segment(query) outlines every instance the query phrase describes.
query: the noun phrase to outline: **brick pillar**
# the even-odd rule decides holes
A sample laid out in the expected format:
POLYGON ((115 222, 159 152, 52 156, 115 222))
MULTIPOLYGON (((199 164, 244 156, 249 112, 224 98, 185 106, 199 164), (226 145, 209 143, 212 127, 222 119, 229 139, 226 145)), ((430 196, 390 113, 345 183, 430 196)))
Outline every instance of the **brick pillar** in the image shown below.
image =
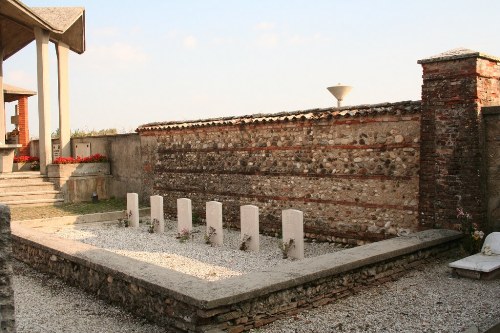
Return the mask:
POLYGON ((423 67, 421 142, 421 155, 419 185, 419 221, 422 228, 442 227, 451 228, 458 222, 456 208, 460 204, 466 212, 472 214, 474 222, 484 226, 486 211, 484 182, 485 176, 482 159, 483 139, 483 129, 481 113, 481 107, 499 104, 500 76, 499 58, 494 57, 470 50, 453 50, 431 58, 418 61, 423 67))
POLYGON ((18 123, 19 135, 19 139, 18 143, 23 146, 19 149, 19 156, 30 156, 29 139, 29 134, 28 111, 28 97, 23 95, 18 101, 18 114, 19 114, 18 118, 19 124, 18 123))

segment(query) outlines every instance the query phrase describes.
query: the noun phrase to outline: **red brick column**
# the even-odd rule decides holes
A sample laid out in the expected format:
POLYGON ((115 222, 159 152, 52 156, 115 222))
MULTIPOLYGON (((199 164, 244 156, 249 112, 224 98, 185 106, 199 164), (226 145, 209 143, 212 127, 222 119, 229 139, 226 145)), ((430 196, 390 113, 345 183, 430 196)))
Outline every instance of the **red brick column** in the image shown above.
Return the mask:
POLYGON ((421 156, 419 184, 419 220, 421 228, 444 227, 451 228, 458 222, 456 210, 459 204, 466 212, 471 214, 474 222, 484 226, 486 209, 484 184, 485 174, 482 161, 483 133, 481 107, 499 104, 500 80, 500 59, 469 50, 454 50, 435 57, 418 61, 423 68, 421 139, 421 156))
POLYGON ((29 141, 29 134, 28 111, 28 97, 23 95, 18 101, 19 122, 18 126, 19 132, 19 144, 22 144, 22 146, 19 150, 19 155, 24 156, 30 156, 29 141))

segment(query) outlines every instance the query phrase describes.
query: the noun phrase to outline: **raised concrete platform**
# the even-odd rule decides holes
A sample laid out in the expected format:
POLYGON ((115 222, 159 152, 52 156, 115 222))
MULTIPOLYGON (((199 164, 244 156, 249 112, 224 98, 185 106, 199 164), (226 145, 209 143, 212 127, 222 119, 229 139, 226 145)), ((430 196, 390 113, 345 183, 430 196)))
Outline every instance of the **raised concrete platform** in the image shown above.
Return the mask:
POLYGON ((483 245, 482 252, 456 261, 449 264, 450 267, 454 269, 457 274, 465 277, 477 279, 484 279, 486 280, 500 277, 500 232, 493 232, 486 237, 483 245))
POLYGON ((293 315, 302 310, 327 304, 367 287, 397 278, 430 257, 454 249, 462 234, 448 230, 429 230, 317 257, 284 264, 261 272, 251 273, 237 277, 211 282, 154 265, 118 255, 90 245, 56 237, 26 226, 36 226, 34 222, 24 223, 14 223, 12 227, 14 256, 40 270, 55 274, 70 283, 97 294, 101 298, 119 304, 138 315, 146 317, 174 331, 203 332, 217 332, 224 330, 239 332, 261 326, 283 317, 293 315))

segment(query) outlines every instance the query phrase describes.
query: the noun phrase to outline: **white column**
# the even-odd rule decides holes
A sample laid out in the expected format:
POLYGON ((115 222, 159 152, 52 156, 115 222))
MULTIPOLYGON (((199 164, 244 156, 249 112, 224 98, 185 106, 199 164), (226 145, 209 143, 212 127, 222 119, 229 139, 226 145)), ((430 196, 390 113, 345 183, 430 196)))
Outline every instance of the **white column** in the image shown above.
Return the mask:
POLYGON ((155 233, 163 233, 164 231, 164 220, 163 201, 163 197, 159 195, 155 195, 150 197, 150 202, 151 212, 150 214, 151 218, 151 222, 153 225, 153 229, 155 233))
POLYGON ((290 240, 294 240, 288 252, 288 257, 296 259, 304 259, 304 244, 303 221, 303 212, 298 210, 290 209, 282 211, 282 224, 283 244, 289 244, 290 240))
POLYGON ((251 251, 259 251, 259 207, 252 205, 245 205, 240 207, 241 226, 241 230, 240 241, 242 242, 246 240, 247 249, 251 251))
POLYGON ((4 92, 3 81, 3 64, 4 48, 2 44, 2 31, 1 33, 2 25, 0 21, 0 93, 0 144, 4 144, 5 142, 6 131, 5 112, 4 92))
POLYGON ((210 236, 210 240, 211 244, 216 245, 223 245, 222 210, 222 203, 214 201, 206 202, 206 214, 207 226, 206 235, 210 236), (215 234, 209 235, 212 227, 214 232, 215 230, 215 234))
POLYGON ((178 198, 177 201, 177 209, 178 231, 179 234, 183 233, 183 228, 185 231, 192 232, 192 203, 190 199, 186 198, 178 198))
POLYGON ((38 89, 39 128, 39 142, 40 164, 40 170, 41 174, 47 174, 46 166, 52 162, 51 131, 50 108, 50 92, 48 47, 49 39, 49 32, 36 27, 34 30, 35 34, 37 51, 37 67, 38 89))
POLYGON ((61 156, 66 157, 71 156, 70 135, 69 106, 69 90, 68 67, 68 56, 69 46, 61 42, 56 43, 56 50, 58 62, 58 87, 59 109, 59 118, 60 142, 61 156))
POLYGON ((136 193, 127 193, 127 210, 126 212, 130 228, 131 227, 139 227, 139 217, 138 194, 136 193))

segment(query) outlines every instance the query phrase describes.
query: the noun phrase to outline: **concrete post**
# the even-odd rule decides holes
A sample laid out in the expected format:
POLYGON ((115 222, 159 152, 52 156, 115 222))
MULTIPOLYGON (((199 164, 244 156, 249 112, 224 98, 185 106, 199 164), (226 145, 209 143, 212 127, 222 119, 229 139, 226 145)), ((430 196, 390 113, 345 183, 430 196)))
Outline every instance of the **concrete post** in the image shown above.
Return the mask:
POLYGON ((259 207, 252 205, 245 205, 240 207, 241 225, 241 233, 240 240, 243 242, 246 238, 250 237, 246 242, 247 249, 251 251, 259 251, 259 207))
POLYGON ((139 227, 139 207, 138 202, 139 202, 137 193, 127 193, 127 214, 129 223, 129 227, 139 227))
POLYGON ((304 259, 304 243, 303 220, 303 212, 298 210, 290 209, 282 211, 282 225, 283 243, 291 245, 287 253, 289 258, 300 259, 304 259), (293 240, 293 243, 290 243, 290 240, 293 240))
POLYGON ((61 42, 56 43, 56 50, 58 62, 58 86, 59 108, 59 119, 61 157, 67 157, 71 156, 70 133, 69 108, 69 90, 68 67, 68 56, 69 46, 61 42))
POLYGON ((181 234, 183 229, 189 232, 193 231, 192 230, 192 203, 190 199, 186 198, 178 198, 177 201, 177 211, 178 229, 178 233, 181 234))
POLYGON ((221 246, 223 243, 223 238, 222 207, 222 203, 214 201, 206 202, 206 212, 207 228, 206 235, 210 237, 211 244, 221 246), (213 230, 215 234, 211 233, 213 230))
POLYGON ((37 49, 37 67, 38 89, 39 126, 39 140, 40 174, 47 174, 46 166, 52 162, 51 132, 50 109, 50 92, 48 47, 49 37, 49 32, 37 27, 34 29, 37 49))
POLYGON ((151 222, 153 225, 153 229, 155 233, 163 233, 164 231, 164 218, 163 201, 163 197, 159 195, 155 195, 150 197, 151 217, 151 222))

